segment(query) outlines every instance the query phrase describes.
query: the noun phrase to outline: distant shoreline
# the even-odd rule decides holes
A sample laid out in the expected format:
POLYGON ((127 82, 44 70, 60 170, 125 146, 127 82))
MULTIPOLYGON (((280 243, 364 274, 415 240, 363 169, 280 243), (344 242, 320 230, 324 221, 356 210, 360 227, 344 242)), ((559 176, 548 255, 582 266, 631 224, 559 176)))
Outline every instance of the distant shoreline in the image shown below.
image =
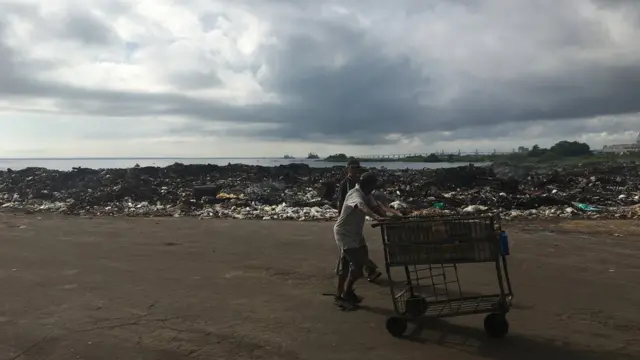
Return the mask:
MULTIPOLYGON (((253 159, 264 160, 289 160, 278 157, 159 157, 156 156, 152 157, 0 157, 0 161, 5 160, 12 160, 16 161, 29 160, 62 160, 66 161, 73 160, 209 160, 207 159, 223 160, 227 159, 232 160, 236 159, 241 160, 253 159)), ((306 160, 304 159, 290 159, 293 160, 306 160)))
MULTIPOLYGON (((176 163, 186 165, 205 165, 226 166, 230 164, 269 167, 290 166, 294 164, 302 164, 314 168, 344 167, 348 158, 343 156, 337 158, 317 159, 292 159, 286 160, 280 157, 248 158, 244 157, 224 158, 210 158, 200 157, 192 158, 176 156, 172 157, 131 157, 127 158, 111 157, 85 157, 67 158, 63 157, 37 158, 0 158, 0 171, 30 168, 40 168, 70 171, 77 168, 92 169, 105 169, 143 167, 166 167, 176 163)), ((544 167, 581 165, 590 166, 600 163, 619 163, 636 161, 640 162, 640 153, 630 154, 596 154, 588 156, 568 157, 532 157, 525 154, 493 155, 435 155, 427 157, 360 159, 364 166, 372 168, 383 168, 399 170, 412 169, 432 169, 467 166, 471 164, 477 166, 489 166, 495 163, 506 163, 517 166, 529 166, 544 167)))
MULTIPOLYGON (((0 172, 8 169, 17 170, 28 168, 40 168, 70 171, 77 168, 90 169, 106 169, 142 167, 164 167, 176 164, 189 165, 205 165, 226 166, 230 164, 239 166, 243 165, 267 167, 292 166, 298 164, 315 168, 327 168, 344 166, 339 162, 314 159, 293 159, 286 160, 280 157, 276 158, 182 158, 178 157, 164 158, 150 157, 120 158, 106 158, 87 157, 83 158, 0 158, 0 172)), ((444 162, 440 163, 398 162, 368 162, 370 167, 384 167, 390 169, 412 169, 435 168, 463 166, 467 164, 458 163, 452 164, 444 162)))
MULTIPOLYGON (((391 158, 377 159, 361 158, 357 158, 359 162, 364 163, 423 163, 436 164, 440 163, 459 164, 463 165, 473 163, 471 164, 480 163, 486 164, 494 162, 492 161, 474 161, 458 160, 450 161, 446 160, 440 161, 430 161, 418 160, 402 158, 395 159, 391 158)), ((347 162, 347 160, 333 160, 320 159, 319 161, 338 164, 347 162)))
MULTIPOLYGON (((461 164, 478 163, 488 163, 505 162, 514 164, 533 165, 567 164, 614 162, 640 161, 640 152, 635 153, 617 154, 612 153, 604 154, 596 154, 588 156, 565 157, 545 158, 528 157, 526 154, 516 153, 504 155, 437 155, 397 158, 360 158, 354 157, 362 163, 374 162, 379 163, 428 163, 432 164, 447 163, 457 163, 461 164)), ((349 158, 335 158, 329 157, 322 160, 326 162, 341 163, 346 163, 349 158)))

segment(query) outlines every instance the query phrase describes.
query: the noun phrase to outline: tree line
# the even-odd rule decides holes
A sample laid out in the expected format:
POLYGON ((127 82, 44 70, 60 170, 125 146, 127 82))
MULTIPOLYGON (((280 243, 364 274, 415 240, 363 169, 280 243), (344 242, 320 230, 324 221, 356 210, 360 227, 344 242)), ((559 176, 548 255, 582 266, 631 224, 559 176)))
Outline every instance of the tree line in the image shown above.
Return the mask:
MULTIPOLYGON (((555 159, 579 157, 583 157, 593 155, 593 152, 588 144, 576 141, 568 141, 564 140, 559 142, 548 148, 542 148, 536 144, 527 153, 516 153, 506 156, 509 157, 515 156, 532 158, 532 160, 551 161, 555 159)), ((452 154, 444 155, 440 155, 433 153, 426 156, 422 156, 410 157, 402 159, 385 159, 381 161, 408 161, 431 162, 452 162, 478 158, 478 162, 491 160, 504 157, 505 155, 456 155, 452 154)), ((346 162, 350 157, 343 153, 328 156, 325 160, 339 162, 346 162)))
POLYGON ((554 156, 555 157, 580 157, 592 155, 594 154, 588 144, 576 141, 565 141, 567 140, 558 142, 549 148, 542 148, 536 144, 528 151, 527 156, 532 157, 554 156))

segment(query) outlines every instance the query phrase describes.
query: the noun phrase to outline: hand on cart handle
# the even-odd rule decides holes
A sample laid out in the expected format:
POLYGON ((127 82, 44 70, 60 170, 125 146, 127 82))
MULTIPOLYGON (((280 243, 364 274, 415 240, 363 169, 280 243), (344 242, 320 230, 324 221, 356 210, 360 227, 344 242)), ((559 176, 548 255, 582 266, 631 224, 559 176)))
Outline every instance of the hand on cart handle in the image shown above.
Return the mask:
POLYGON ((394 215, 381 216, 377 216, 372 218, 375 222, 375 223, 371 225, 374 229, 382 224, 397 221, 401 221, 406 219, 406 217, 399 215, 393 214, 394 215))

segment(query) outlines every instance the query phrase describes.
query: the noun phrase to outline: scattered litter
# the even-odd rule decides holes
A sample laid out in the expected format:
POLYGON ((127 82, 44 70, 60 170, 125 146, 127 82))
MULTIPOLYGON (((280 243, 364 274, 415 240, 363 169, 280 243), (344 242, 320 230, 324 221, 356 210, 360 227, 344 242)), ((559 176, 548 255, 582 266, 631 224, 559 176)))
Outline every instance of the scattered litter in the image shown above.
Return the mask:
MULTIPOLYGON (((166 167, 138 167, 127 169, 97 169, 76 168, 71 171, 61 171, 38 168, 0 171, 0 211, 48 212, 88 217, 96 216, 184 217, 279 220, 333 220, 337 215, 337 185, 344 177, 344 167, 312 168, 305 164, 293 164, 270 167, 242 165, 191 165, 176 164, 166 167)), ((376 169, 382 192, 396 198, 389 206, 406 214, 435 215, 463 214, 496 211, 507 219, 526 218, 640 218, 640 163, 612 163, 565 167, 561 169, 527 167, 509 164, 494 164, 490 166, 467 165, 454 168, 411 170, 376 169)))
POLYGON ((486 206, 478 205, 470 205, 472 206, 465 207, 462 211, 465 213, 472 213, 486 211, 488 208, 486 206))
POLYGON ((399 201, 395 201, 391 203, 390 202, 390 207, 392 207, 394 209, 398 210, 407 208, 407 204, 403 203, 399 201))
POLYGON ((440 202, 437 202, 433 204, 433 208, 437 209, 444 210, 445 206, 444 203, 440 202))
POLYGON ((596 207, 590 205, 579 203, 573 203, 573 205, 577 207, 579 209, 585 211, 600 211, 600 209, 596 207))

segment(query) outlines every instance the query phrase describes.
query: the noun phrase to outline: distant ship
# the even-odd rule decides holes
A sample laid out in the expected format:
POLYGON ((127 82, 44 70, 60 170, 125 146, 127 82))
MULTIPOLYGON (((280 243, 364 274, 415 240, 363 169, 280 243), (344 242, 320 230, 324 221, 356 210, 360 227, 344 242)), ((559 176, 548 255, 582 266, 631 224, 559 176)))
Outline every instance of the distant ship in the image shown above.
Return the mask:
POLYGON ((295 157, 289 155, 285 155, 284 158, 285 159, 289 160, 291 159, 295 159, 295 157))
POLYGON ((313 153, 309 153, 307 157, 307 159, 318 159, 320 158, 317 154, 313 153))

